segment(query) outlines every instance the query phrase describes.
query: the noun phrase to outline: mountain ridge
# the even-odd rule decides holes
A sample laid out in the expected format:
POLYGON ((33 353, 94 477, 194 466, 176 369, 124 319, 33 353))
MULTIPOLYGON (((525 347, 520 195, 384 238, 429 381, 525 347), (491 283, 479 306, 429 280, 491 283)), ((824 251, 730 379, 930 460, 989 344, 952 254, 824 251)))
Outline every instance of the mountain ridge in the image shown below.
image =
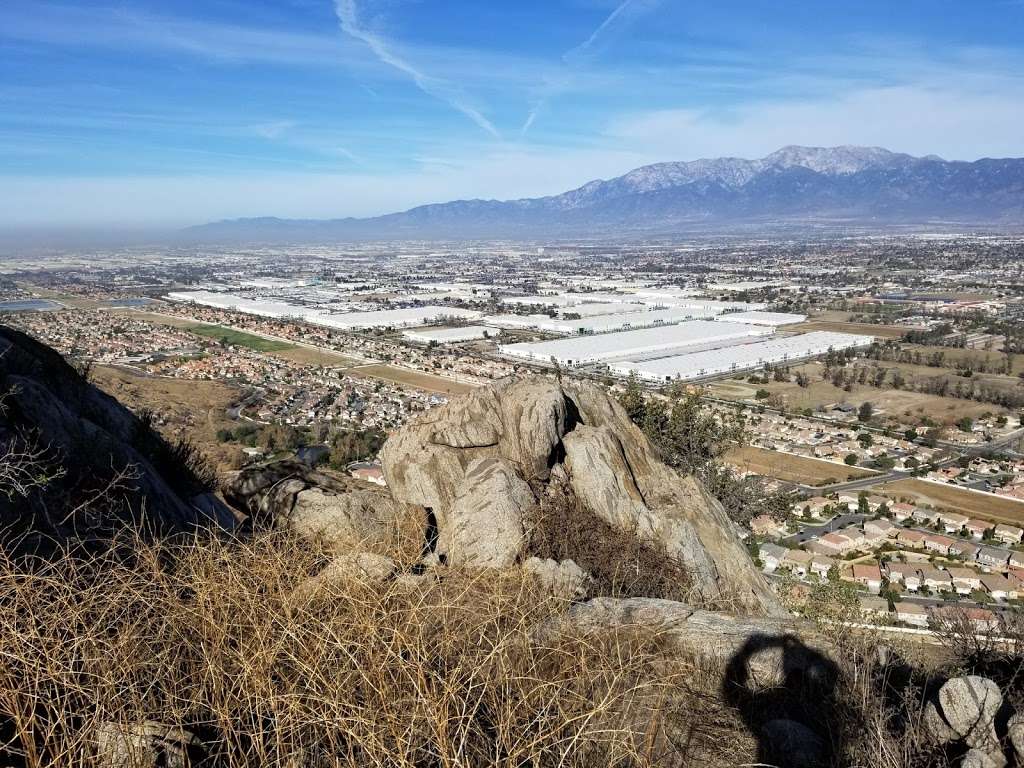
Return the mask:
POLYGON ((188 228, 184 235, 205 238, 262 239, 307 237, 313 239, 550 235, 618 231, 641 233, 733 228, 739 226, 809 222, 884 227, 942 223, 1024 228, 1024 158, 984 158, 973 161, 948 161, 934 155, 918 157, 877 147, 805 147, 791 144, 759 159, 728 157, 648 164, 611 179, 596 179, 557 195, 507 200, 467 199, 421 205, 404 211, 366 218, 290 219, 267 217, 228 220, 188 228))

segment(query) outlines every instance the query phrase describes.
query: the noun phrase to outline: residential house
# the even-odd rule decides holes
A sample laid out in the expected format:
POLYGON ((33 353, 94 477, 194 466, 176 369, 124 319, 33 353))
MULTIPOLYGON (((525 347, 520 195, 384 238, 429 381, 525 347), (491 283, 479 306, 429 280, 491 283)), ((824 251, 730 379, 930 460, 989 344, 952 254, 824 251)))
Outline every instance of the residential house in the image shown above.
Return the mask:
POLYGON ((1005 566, 1008 562, 1011 554, 1008 550, 992 546, 983 546, 979 551, 977 557, 977 561, 982 564, 988 566, 1005 566))
POLYGON ((916 508, 912 505, 903 502, 892 505, 891 510, 896 521, 901 523, 912 518, 916 508))
POLYGON ((964 527, 970 535, 972 539, 979 541, 984 537, 985 532, 992 528, 992 524, 987 522, 971 518, 964 525, 964 527))
POLYGON ((835 533, 828 533, 821 536, 817 539, 818 545, 826 550, 826 553, 833 554, 842 554, 853 548, 852 542, 845 536, 835 533))
POLYGON ((994 574, 986 574, 981 577, 982 586, 991 597, 996 600, 1004 600, 1016 598, 1017 594, 1016 587, 1005 576, 994 574))
POLYGON ((974 561, 981 547, 978 545, 959 538, 953 540, 953 542, 949 547, 949 554, 962 557, 968 561, 974 561))
POLYGON ((999 622, 995 614, 990 610, 974 607, 949 605, 951 606, 934 606, 929 611, 934 621, 941 624, 947 622, 951 622, 955 628, 961 621, 966 620, 972 624, 975 630, 980 632, 991 631, 998 628, 999 622))
POLYGON ((969 520, 967 516, 951 512, 940 512, 938 516, 945 532, 949 534, 958 534, 963 528, 969 520))
POLYGON ((812 558, 812 554, 805 551, 793 549, 789 549, 781 562, 781 567, 789 569, 793 573, 801 577, 806 576, 808 572, 812 558))
POLYGON ((759 536, 774 537, 783 536, 786 532, 786 527, 768 515, 763 514, 753 518, 750 522, 750 527, 754 534, 759 536))
POLYGON ((759 546, 758 551, 758 555, 764 570, 770 573, 776 571, 780 566, 787 553, 787 548, 775 544, 765 543, 759 546))
POLYGON ((954 544, 954 540, 950 537, 939 534, 925 534, 924 539, 924 546, 926 550, 935 552, 944 555, 949 555, 950 546, 954 544))
POLYGON ((881 588, 882 579, 879 567, 877 563, 870 564, 854 564, 852 567, 852 580, 865 587, 872 593, 877 594, 881 588))
POLYGON ((928 613, 923 605, 902 601, 895 604, 895 616, 896 620, 912 626, 926 628, 928 625, 928 613))
POLYGON ((883 598, 873 595, 866 595, 859 597, 860 609, 863 616, 873 618, 889 618, 890 614, 888 601, 883 598))
POLYGON ((907 547, 915 549, 923 549, 925 545, 925 538, 927 534, 911 529, 905 529, 899 531, 897 535, 897 541, 907 547))
POLYGON ((899 530, 892 522, 884 518, 876 520, 869 520, 865 522, 863 527, 865 534, 880 534, 886 537, 892 537, 896 536, 899 530))
POLYGON ((1024 530, 1015 526, 1003 524, 995 525, 994 535, 996 539, 1008 545, 1019 544, 1024 536, 1024 530))
POLYGON ((885 564, 887 577, 891 583, 898 584, 902 584, 908 591, 917 592, 922 584, 918 566, 911 564, 895 562, 889 562, 885 564))
POLYGON ((1024 553, 1012 550, 1010 551, 1009 565, 1015 568, 1020 568, 1024 569, 1024 553))
POLYGON ((934 510, 918 507, 916 507, 911 515, 914 521, 922 525, 932 525, 939 520, 939 513, 934 510))
POLYGON ((973 569, 964 567, 950 567, 946 569, 949 574, 954 589, 958 594, 967 595, 971 592, 982 587, 981 576, 978 572, 973 569))
POLYGON ((827 580, 829 571, 835 565, 835 561, 827 556, 819 555, 815 555, 812 559, 810 565, 810 572, 818 577, 822 581, 827 580))
POLYGON ((923 585, 934 592, 945 592, 952 591, 953 587, 949 573, 931 566, 923 565, 920 570, 921 577, 923 585))

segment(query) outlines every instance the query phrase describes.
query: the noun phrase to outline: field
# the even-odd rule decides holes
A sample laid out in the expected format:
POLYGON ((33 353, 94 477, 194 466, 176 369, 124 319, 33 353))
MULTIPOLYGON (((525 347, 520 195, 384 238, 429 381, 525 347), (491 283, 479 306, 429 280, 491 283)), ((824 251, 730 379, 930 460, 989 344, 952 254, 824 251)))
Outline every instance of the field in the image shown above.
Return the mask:
POLYGON ((363 361, 330 350, 299 344, 295 344, 289 348, 273 351, 274 356, 304 365, 313 365, 334 368, 347 368, 363 364, 363 361))
POLYGON ((474 386, 446 378, 395 366, 380 364, 373 364, 356 367, 348 370, 349 375, 379 379, 421 389, 425 391, 449 395, 458 395, 468 393, 474 386))
POLYGON ((155 313, 126 308, 114 308, 109 311, 142 321, 158 325, 163 325, 175 328, 191 330, 201 325, 195 321, 174 316, 155 313))
POLYGON ((214 325, 197 325, 187 329, 194 334, 220 341, 230 345, 248 348, 258 352, 272 353, 295 349, 295 345, 239 331, 226 327, 214 325))
POLYGON ((989 494, 984 494, 961 488, 917 479, 905 479, 880 487, 890 495, 904 496, 935 507, 942 507, 987 520, 1021 526, 1024 521, 1024 502, 989 494))
MULTIPOLYGON (((745 380, 731 379, 712 382, 707 386, 708 394, 725 399, 738 400, 752 399, 758 390, 762 389, 782 399, 788 410, 816 409, 839 403, 848 403, 856 407, 866 401, 871 402, 877 415, 892 418, 902 424, 914 425, 923 423, 924 417, 949 427, 964 415, 975 419, 986 413, 1007 413, 1006 409, 991 404, 962 399, 925 394, 903 390, 876 388, 865 385, 854 385, 849 392, 821 379, 823 368, 821 363, 814 362, 792 368, 793 373, 801 371, 807 374, 811 382, 807 388, 801 388, 794 382, 770 382, 766 384, 752 384, 745 380)), ((907 373, 935 376, 952 373, 946 369, 926 368, 895 363, 879 363, 880 367, 904 369, 907 373)), ((978 380, 998 379, 1010 386, 1012 380, 1007 377, 986 377, 978 380)))
POLYGON ((787 329, 800 332, 823 331, 843 333, 872 335, 880 338, 891 339, 901 338, 907 331, 905 327, 888 325, 814 320, 810 320, 804 323, 788 327, 787 329))
POLYGON ((859 479, 878 474, 877 472, 863 468, 851 467, 833 462, 776 452, 752 446, 743 446, 731 450, 725 457, 726 461, 744 470, 785 481, 814 486, 825 485, 827 481, 842 481, 859 479))

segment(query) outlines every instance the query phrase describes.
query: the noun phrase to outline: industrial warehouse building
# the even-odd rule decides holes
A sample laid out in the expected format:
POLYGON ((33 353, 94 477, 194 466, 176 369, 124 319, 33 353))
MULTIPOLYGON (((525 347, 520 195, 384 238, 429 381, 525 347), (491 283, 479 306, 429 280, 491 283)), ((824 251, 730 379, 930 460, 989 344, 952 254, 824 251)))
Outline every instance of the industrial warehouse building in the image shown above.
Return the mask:
POLYGON ((407 327, 421 325, 449 318, 476 320, 483 313, 464 309, 437 305, 365 312, 329 313, 322 310, 282 302, 249 299, 232 294, 203 291, 170 292, 166 297, 170 301, 195 303, 201 305, 269 318, 296 319, 326 327, 350 330, 372 328, 407 327))
POLYGON ((744 312, 736 312, 719 315, 715 319, 726 322, 737 322, 758 325, 766 325, 778 327, 803 322, 807 320, 807 315, 799 314, 757 311, 748 311, 744 312))
POLYGON ((437 329, 409 330, 402 332, 405 338, 416 343, 428 344, 432 342, 439 344, 456 343, 482 339, 497 332, 484 326, 478 325, 471 326, 437 329))
POLYGON ((866 347, 875 341, 873 336, 825 332, 812 332, 804 334, 677 355, 653 360, 615 363, 610 365, 611 372, 621 376, 635 375, 644 381, 655 382, 698 379, 711 376, 758 369, 766 365, 782 364, 799 361, 835 350, 866 347))
POLYGON ((608 333, 625 330, 675 324, 691 320, 713 317, 716 313, 705 309, 683 308, 676 308, 607 314, 573 320, 559 320, 540 323, 539 329, 565 335, 576 335, 608 333))
POLYGON ((560 365, 569 367, 618 360, 639 359, 676 354, 742 342, 773 334, 775 328, 734 323, 719 323, 703 319, 676 324, 614 333, 587 335, 550 341, 499 345, 499 353, 513 358, 546 363, 555 360, 560 365))

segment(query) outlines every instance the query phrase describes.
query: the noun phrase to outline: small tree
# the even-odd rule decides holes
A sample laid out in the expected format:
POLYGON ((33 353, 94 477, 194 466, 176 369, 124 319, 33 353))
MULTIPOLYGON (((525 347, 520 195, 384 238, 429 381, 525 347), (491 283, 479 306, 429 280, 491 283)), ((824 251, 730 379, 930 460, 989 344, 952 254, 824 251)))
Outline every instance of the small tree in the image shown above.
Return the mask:
POLYGON ((872 403, 868 401, 864 401, 860 406, 858 410, 858 420, 862 422, 869 422, 874 413, 874 409, 872 403))
POLYGON ((849 466, 855 466, 858 464, 859 458, 856 453, 849 453, 844 459, 844 463, 849 466))

